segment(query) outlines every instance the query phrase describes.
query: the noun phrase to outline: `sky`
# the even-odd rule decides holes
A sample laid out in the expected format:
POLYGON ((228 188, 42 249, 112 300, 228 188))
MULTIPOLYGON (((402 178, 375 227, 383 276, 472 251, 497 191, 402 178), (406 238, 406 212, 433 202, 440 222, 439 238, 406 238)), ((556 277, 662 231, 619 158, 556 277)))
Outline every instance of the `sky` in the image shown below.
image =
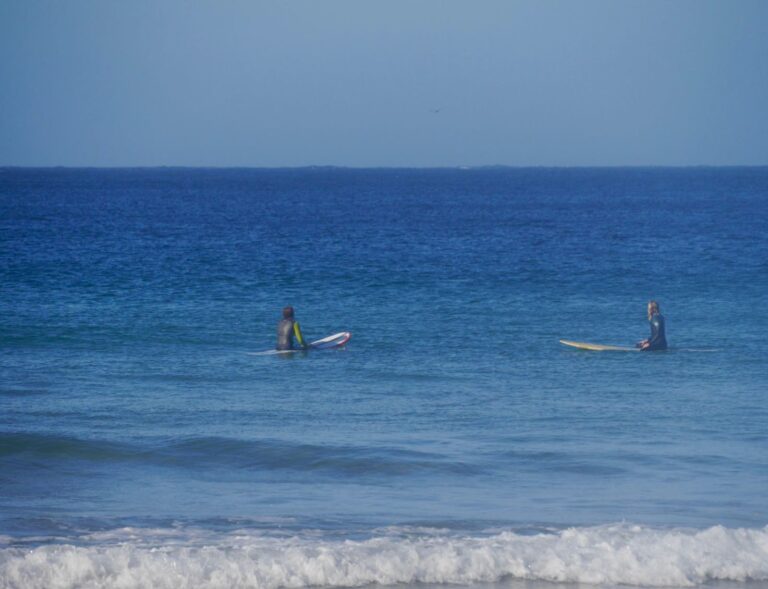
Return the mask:
POLYGON ((261 167, 327 165, 364 167, 479 166, 768 165, 768 0, 530 0, 380 0, 259 1, 255 0, 0 0, 0 166, 248 166, 261 167))

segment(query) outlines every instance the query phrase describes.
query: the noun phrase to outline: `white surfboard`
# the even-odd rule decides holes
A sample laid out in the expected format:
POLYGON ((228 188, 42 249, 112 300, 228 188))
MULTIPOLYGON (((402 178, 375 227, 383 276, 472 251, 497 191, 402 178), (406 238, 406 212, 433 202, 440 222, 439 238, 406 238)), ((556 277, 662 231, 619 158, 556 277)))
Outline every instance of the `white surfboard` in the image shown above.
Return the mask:
POLYGON ((314 349, 331 349, 343 346, 351 339, 351 332, 340 332, 315 341, 314 341, 309 344, 309 348, 314 349))
MULTIPOLYGON (((351 338, 351 332, 340 332, 321 339, 308 343, 308 350, 325 350, 339 348, 345 345, 351 338)), ((289 350, 268 350, 261 352, 246 352, 250 355, 266 355, 289 354, 297 353, 307 351, 300 348, 289 350)))
POLYGON ((573 341, 561 339, 560 343, 567 346, 579 349, 593 351, 611 351, 634 352, 640 352, 639 348, 624 346, 607 345, 573 341))

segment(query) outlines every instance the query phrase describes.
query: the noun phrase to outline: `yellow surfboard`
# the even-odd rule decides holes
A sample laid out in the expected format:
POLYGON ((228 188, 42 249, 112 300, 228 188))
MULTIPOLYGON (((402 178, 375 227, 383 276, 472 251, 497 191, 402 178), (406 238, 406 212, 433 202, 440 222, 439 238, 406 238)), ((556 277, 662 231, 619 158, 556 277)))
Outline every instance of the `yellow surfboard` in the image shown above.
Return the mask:
POLYGON ((639 349, 634 347, 620 346, 607 345, 573 341, 561 339, 559 340, 561 344, 578 349, 594 351, 612 351, 635 352, 640 351, 639 349))

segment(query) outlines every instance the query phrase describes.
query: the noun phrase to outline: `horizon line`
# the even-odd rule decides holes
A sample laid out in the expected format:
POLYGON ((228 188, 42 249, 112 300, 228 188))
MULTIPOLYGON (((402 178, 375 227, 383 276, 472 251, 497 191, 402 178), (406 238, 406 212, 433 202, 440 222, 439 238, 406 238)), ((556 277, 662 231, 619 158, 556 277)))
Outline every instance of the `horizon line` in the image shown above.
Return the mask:
POLYGON ((153 165, 8 165, 0 164, 0 170, 25 169, 29 170, 42 169, 85 169, 98 170, 161 169, 202 169, 225 170, 296 170, 319 169, 376 170, 472 170, 505 168, 506 169, 643 169, 718 168, 763 168, 768 167, 768 163, 761 164, 618 164, 550 165, 546 164, 528 165, 504 164, 456 165, 438 165, 422 166, 400 165, 369 166, 322 164, 290 165, 277 166, 257 165, 188 165, 184 164, 174 165, 161 164, 153 165))

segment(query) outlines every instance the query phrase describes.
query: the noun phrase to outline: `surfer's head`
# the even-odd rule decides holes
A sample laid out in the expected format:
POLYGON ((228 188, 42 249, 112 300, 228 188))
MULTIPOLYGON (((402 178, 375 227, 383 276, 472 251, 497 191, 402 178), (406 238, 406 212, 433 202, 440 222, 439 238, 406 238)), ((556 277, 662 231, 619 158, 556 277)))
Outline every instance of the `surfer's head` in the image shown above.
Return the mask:
POLYGON ((292 306, 287 306, 285 307, 284 307, 282 312, 284 320, 285 319, 293 319, 294 317, 294 310, 292 306))
POLYGON ((652 300, 648 302, 648 306, 647 311, 649 320, 654 314, 659 314, 660 310, 658 302, 654 300, 652 300))

